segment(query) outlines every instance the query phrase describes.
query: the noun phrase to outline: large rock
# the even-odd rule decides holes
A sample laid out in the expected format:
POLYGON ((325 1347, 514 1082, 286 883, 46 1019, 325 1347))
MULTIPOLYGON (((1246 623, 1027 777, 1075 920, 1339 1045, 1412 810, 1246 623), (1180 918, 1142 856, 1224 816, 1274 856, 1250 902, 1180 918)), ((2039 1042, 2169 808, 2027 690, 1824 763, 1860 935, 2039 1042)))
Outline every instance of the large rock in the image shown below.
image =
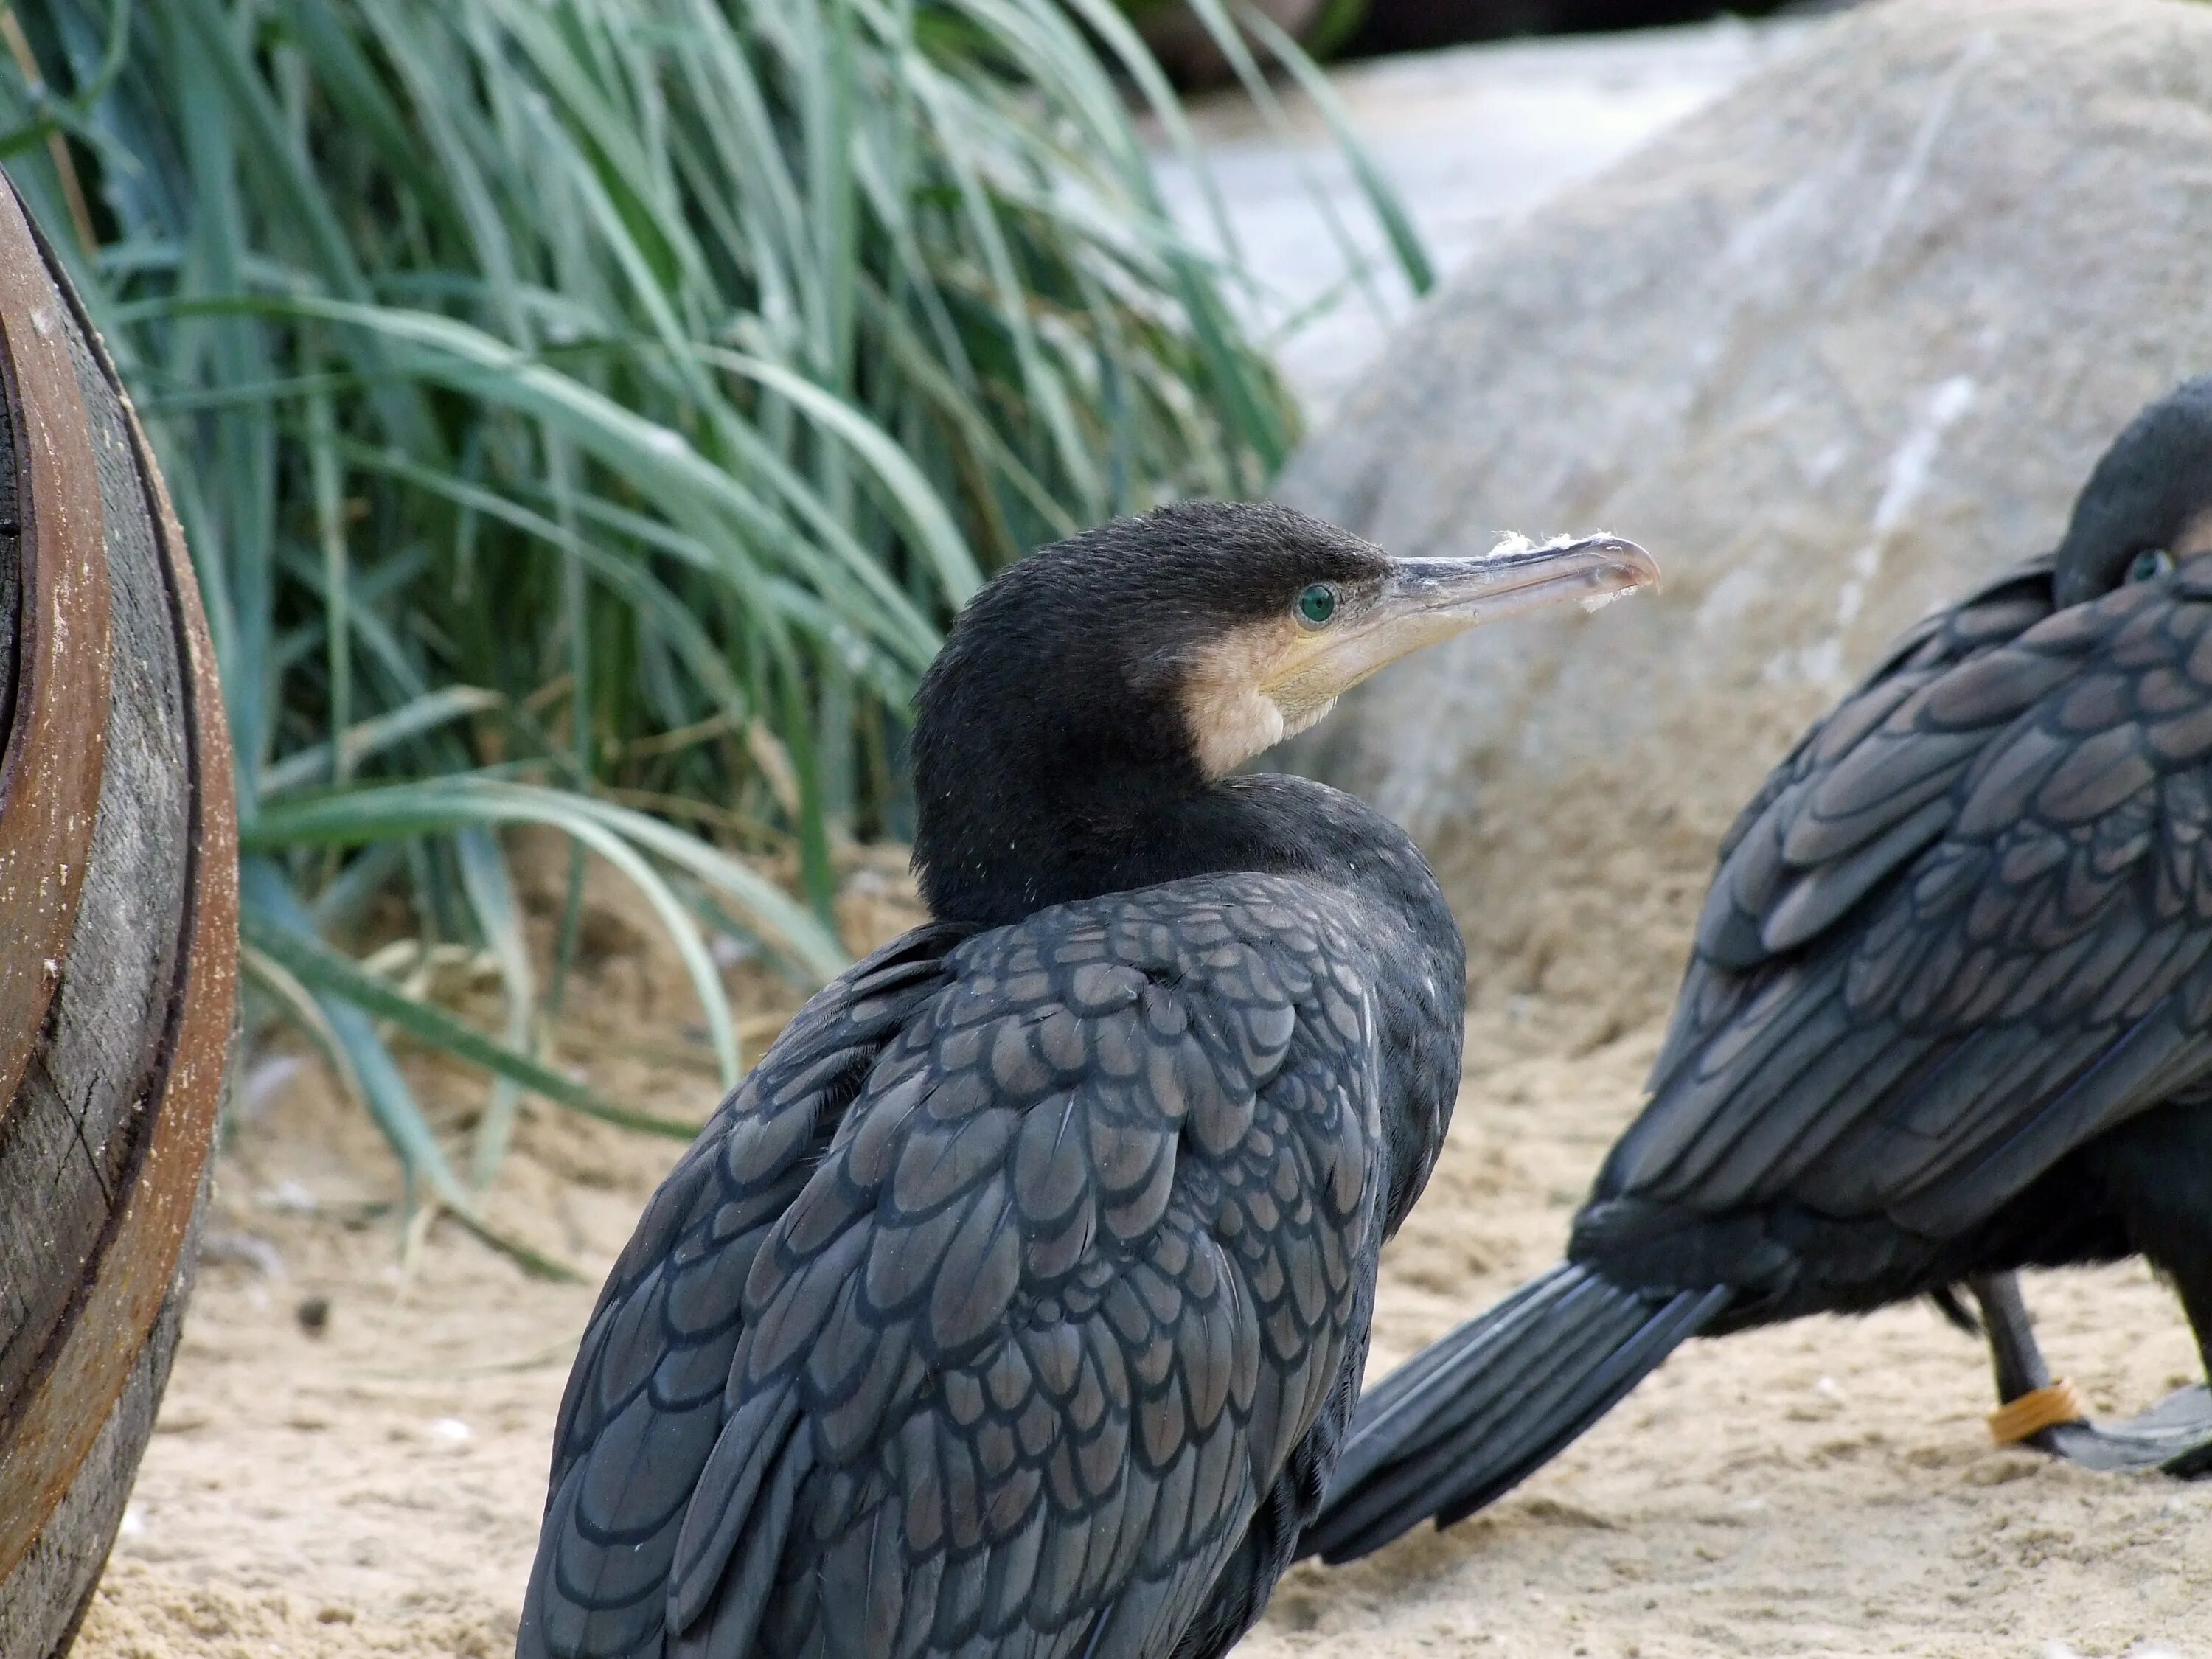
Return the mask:
POLYGON ((1326 727, 1306 758, 1399 815, 1430 847, 1470 933, 1477 1000, 1534 992, 1580 1013, 1592 1035, 1657 1011, 1670 995, 1717 838, 1769 765, 1904 625, 1986 573, 2050 546, 2088 465, 2136 407, 2212 360, 2212 7, 2166 0, 1902 0, 1850 13, 1595 182, 1559 199, 1452 279, 1288 471, 1279 494, 1407 555, 1480 552, 1509 527, 1536 534, 1603 527, 1644 541, 1666 571, 1664 593, 1590 617, 1540 620, 1484 631, 1388 674, 1326 727))

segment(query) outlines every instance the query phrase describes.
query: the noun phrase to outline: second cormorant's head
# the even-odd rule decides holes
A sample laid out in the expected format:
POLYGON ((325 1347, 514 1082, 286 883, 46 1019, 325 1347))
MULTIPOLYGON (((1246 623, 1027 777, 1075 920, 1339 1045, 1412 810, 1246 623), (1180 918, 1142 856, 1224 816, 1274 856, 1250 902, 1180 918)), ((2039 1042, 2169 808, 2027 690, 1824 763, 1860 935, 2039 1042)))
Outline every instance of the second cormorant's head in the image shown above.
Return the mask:
POLYGON ((2061 607, 2081 603, 2130 581, 2154 580, 2183 559, 2212 550, 2212 374, 2191 380, 2135 416, 2101 459, 2078 497, 2056 562, 2055 596, 2061 607))
POLYGON ((996 576, 963 611, 919 691, 913 749, 917 806, 916 860, 924 894, 938 915, 989 922, 1091 890, 1110 890, 1118 860, 1134 869, 1170 828, 1164 809, 1197 797, 1246 760, 1323 717, 1340 694, 1395 659, 1482 623, 1561 600, 1607 599, 1656 580, 1656 568, 1640 547, 1606 537, 1539 548, 1516 543, 1484 559, 1395 560, 1351 533, 1272 503, 1191 502, 1109 523, 1036 552, 996 576))

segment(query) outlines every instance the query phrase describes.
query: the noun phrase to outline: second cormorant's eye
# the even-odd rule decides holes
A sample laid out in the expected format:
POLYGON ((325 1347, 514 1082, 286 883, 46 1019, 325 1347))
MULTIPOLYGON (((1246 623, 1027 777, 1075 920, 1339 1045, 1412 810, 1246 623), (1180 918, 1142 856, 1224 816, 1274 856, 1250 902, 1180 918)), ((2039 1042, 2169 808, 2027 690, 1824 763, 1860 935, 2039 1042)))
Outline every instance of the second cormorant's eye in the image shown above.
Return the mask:
POLYGON ((2153 580, 2172 571, 2175 567, 2175 562, 2171 553, 2164 549, 2148 549, 2137 554, 2128 567, 2126 580, 2131 584, 2153 580))
POLYGON ((1337 610, 1338 599, 1336 590, 1327 583, 1316 583, 1305 587, 1297 598, 1296 607, 1299 617, 1308 626, 1317 628, 1328 624, 1337 610))

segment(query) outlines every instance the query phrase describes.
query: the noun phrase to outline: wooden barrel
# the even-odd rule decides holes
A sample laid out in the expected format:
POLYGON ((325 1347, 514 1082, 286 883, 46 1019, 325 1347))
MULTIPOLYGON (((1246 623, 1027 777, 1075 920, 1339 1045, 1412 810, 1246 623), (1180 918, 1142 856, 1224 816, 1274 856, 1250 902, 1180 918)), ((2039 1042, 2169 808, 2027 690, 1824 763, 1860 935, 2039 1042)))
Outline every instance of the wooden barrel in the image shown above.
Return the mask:
POLYGON ((192 1239, 235 1018, 236 834, 228 740, 196 582, 162 479, 104 349, 12 188, 0 188, 0 1656, 48 1659, 68 1650, 111 1547, 167 1376, 189 1281, 192 1239))

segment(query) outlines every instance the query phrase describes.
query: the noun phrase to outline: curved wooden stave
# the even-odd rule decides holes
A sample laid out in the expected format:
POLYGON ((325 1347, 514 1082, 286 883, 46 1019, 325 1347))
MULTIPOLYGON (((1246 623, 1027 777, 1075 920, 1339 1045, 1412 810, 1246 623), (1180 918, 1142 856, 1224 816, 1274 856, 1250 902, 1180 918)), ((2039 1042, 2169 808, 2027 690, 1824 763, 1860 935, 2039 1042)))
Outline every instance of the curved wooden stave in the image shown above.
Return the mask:
MULTIPOLYGON (((90 757, 94 801, 66 906, 67 934, 29 1040, 16 1006, 0 994, 0 1066, 24 1050, 0 1107, 0 1227, 9 1206, 9 1148, 28 1145, 30 1122, 74 1120, 99 1195, 94 1230, 50 1252, 40 1316, 0 1330, 0 1652, 40 1656, 65 1653, 99 1577, 165 1382, 190 1281, 191 1243, 234 1027, 237 890, 230 757, 210 642, 179 526, 149 445, 95 332, 12 191, 0 194, 0 371, 24 384, 14 349, 21 338, 59 342, 74 386, 57 380, 52 349, 34 363, 27 402, 60 411, 43 474, 37 446, 17 445, 17 473, 31 507, 58 475, 76 479, 76 495, 46 524, 56 535, 99 514, 101 557, 88 562, 106 582, 57 592, 24 560, 21 615, 57 619, 45 643, 99 611, 106 683, 95 697, 78 680, 78 722, 100 725, 100 745, 78 738, 76 754, 90 757), (143 1018, 125 1086, 73 1095, 66 1086, 101 1044, 129 1049, 128 1034, 114 1018, 136 994, 143 1018), (27 245, 46 286, 18 284, 27 245), (75 391, 82 445, 71 448, 68 392, 75 391), (40 303, 58 327, 21 326, 40 303)), ((34 713, 42 684, 28 668, 43 636, 23 629, 15 705, 34 713)), ((17 732, 37 729, 11 720, 0 780, 15 776, 17 732)), ((10 959, 22 984, 17 939, 0 931, 0 957, 10 959)))

